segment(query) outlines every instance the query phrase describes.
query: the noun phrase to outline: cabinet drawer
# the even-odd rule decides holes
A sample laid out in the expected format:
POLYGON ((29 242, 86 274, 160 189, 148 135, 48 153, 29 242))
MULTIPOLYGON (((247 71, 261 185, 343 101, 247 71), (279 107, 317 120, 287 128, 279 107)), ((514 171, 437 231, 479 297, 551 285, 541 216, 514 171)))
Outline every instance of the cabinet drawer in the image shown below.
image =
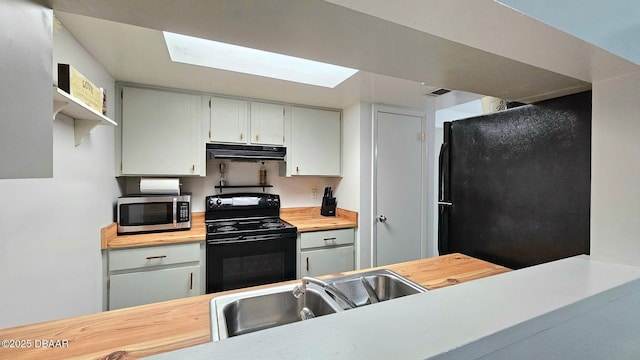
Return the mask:
POLYGON ((165 246, 154 246, 131 249, 113 250, 109 251, 109 271, 141 268, 153 266, 176 264, 190 262, 199 262, 200 258, 200 247, 199 243, 184 244, 165 246))
POLYGON ((313 248, 329 246, 336 246, 354 244, 354 230, 350 228, 348 229, 343 229, 322 231, 310 232, 305 232, 300 234, 301 240, 301 249, 313 248))

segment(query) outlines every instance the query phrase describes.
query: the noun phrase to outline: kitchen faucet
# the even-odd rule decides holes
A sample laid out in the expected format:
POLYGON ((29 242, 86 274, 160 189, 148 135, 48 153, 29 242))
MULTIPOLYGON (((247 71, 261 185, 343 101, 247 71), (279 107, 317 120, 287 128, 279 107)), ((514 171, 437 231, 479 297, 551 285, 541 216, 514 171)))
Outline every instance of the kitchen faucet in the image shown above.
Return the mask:
POLYGON ((309 277, 303 277, 301 284, 295 286, 292 292, 295 297, 298 298, 304 294, 306 287, 309 283, 315 284, 323 288, 329 294, 339 298, 347 304, 351 308, 355 308, 358 306, 341 291, 335 287, 321 280, 315 278, 309 277))

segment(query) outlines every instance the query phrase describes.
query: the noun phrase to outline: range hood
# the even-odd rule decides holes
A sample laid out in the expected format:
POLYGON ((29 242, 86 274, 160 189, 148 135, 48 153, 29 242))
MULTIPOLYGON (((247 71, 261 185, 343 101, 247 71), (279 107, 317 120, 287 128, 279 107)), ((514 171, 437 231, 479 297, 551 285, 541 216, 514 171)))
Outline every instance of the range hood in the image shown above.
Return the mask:
POLYGON ((246 160, 247 161, 271 160, 284 161, 286 153, 286 147, 281 146, 263 145, 243 145, 229 144, 207 143, 206 148, 207 156, 207 160, 212 159, 246 160))

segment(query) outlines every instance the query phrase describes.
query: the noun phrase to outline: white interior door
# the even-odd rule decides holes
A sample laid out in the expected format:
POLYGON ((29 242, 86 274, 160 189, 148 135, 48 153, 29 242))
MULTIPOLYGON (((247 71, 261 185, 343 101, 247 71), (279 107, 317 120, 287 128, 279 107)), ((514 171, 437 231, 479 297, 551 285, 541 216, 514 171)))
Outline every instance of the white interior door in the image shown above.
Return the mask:
POLYGON ((418 114, 412 115, 379 110, 375 110, 376 139, 375 168, 375 203, 373 208, 375 217, 374 234, 375 242, 373 258, 378 266, 412 260, 424 257, 424 235, 422 230, 425 189, 423 185, 424 153, 423 117, 418 114))

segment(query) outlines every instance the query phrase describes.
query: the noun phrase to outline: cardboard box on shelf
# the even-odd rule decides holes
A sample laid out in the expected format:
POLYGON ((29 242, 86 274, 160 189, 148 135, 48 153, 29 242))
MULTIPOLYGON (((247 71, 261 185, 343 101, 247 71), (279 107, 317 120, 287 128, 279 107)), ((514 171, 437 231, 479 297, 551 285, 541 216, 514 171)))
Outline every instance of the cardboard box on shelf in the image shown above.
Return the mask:
POLYGON ((84 76, 69 64, 62 64, 58 63, 58 87, 85 104, 97 112, 101 114, 103 113, 103 91, 84 76))

